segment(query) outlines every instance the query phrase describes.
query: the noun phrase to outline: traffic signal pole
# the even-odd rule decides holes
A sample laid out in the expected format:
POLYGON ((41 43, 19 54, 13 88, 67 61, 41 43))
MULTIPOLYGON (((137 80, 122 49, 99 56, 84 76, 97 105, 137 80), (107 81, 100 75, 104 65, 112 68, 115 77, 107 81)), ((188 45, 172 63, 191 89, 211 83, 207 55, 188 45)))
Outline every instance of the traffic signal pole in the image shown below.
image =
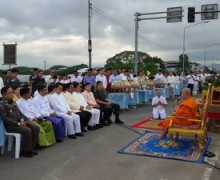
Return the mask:
POLYGON ((171 22, 173 17, 175 20, 173 22, 178 22, 182 21, 182 17, 183 17, 182 13, 183 11, 181 7, 177 7, 178 9, 179 10, 174 10, 177 8, 169 8, 173 10, 171 11, 170 12, 168 7, 168 11, 162 12, 144 13, 139 13, 137 12, 134 14, 135 18, 135 45, 134 62, 134 68, 135 74, 138 74, 138 60, 139 62, 138 53, 138 37, 139 21, 144 20, 162 19, 166 18, 168 23, 168 18, 170 23, 171 22), (166 16, 156 17, 144 18, 140 18, 140 16, 147 15, 156 15, 159 14, 167 14, 166 16), (178 19, 177 21, 176 19, 177 17, 178 19))

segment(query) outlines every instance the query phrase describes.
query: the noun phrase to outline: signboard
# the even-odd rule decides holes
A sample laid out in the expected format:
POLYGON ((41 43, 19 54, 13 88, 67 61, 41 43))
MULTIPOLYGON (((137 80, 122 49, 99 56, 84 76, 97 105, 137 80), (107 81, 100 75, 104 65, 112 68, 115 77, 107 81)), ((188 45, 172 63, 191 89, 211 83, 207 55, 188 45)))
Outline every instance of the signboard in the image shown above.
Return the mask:
POLYGON ((218 19, 218 4, 209 4, 207 5, 202 5, 201 8, 201 20, 205 20, 218 19))
POLYGON ((174 7, 170 8, 167 8, 167 23, 180 22, 182 22, 182 16, 183 18, 182 11, 183 13, 182 7, 174 7))
POLYGON ((4 56, 3 60, 4 60, 3 64, 6 65, 11 65, 16 64, 16 50, 17 44, 3 44, 4 52, 4 56))

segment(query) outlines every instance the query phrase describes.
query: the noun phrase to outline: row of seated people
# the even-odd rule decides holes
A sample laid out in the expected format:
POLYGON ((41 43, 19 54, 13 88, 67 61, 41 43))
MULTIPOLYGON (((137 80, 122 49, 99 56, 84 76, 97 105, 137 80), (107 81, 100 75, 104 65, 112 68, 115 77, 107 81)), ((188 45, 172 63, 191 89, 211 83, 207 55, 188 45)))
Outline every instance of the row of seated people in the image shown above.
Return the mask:
POLYGON ((76 82, 67 84, 64 87, 60 84, 49 85, 49 94, 46 85, 42 84, 38 86, 38 91, 33 99, 30 88, 26 87, 20 89, 20 97, 14 98, 18 100, 13 102, 13 90, 9 87, 2 87, 1 92, 3 98, 0 104, 0 116, 4 123, 5 128, 8 132, 19 133, 22 135, 21 148, 21 155, 28 157, 32 157, 37 154, 34 147, 37 145, 44 147, 50 146, 58 142, 62 142, 65 137, 75 139, 79 136, 84 136, 83 132, 96 129, 103 128, 103 126, 109 126, 113 123, 110 117, 113 112, 115 115, 115 123, 121 124, 124 122, 119 119, 120 109, 120 105, 112 103, 106 98, 101 80, 96 85, 96 91, 93 96, 90 84, 86 84, 84 92, 82 94, 80 84, 76 82))

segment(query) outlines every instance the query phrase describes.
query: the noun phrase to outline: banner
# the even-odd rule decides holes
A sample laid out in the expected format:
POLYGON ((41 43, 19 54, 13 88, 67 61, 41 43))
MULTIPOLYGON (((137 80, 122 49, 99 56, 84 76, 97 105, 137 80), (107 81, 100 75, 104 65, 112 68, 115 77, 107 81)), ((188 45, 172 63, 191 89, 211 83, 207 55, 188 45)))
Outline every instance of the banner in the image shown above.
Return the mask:
POLYGON ((3 44, 4 50, 4 56, 3 60, 4 60, 3 64, 6 65, 11 65, 16 64, 17 60, 16 62, 16 50, 17 44, 3 44))

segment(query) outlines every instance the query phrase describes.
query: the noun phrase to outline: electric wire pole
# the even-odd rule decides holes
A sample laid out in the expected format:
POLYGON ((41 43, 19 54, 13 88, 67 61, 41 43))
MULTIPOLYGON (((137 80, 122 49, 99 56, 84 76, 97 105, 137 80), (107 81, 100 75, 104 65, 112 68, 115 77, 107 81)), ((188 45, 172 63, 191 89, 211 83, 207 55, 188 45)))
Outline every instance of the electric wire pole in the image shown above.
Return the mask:
POLYGON ((88 45, 89 59, 89 68, 93 67, 92 66, 92 59, 91 55, 92 51, 92 47, 91 32, 91 15, 92 3, 91 5, 90 0, 88 0, 88 45))

